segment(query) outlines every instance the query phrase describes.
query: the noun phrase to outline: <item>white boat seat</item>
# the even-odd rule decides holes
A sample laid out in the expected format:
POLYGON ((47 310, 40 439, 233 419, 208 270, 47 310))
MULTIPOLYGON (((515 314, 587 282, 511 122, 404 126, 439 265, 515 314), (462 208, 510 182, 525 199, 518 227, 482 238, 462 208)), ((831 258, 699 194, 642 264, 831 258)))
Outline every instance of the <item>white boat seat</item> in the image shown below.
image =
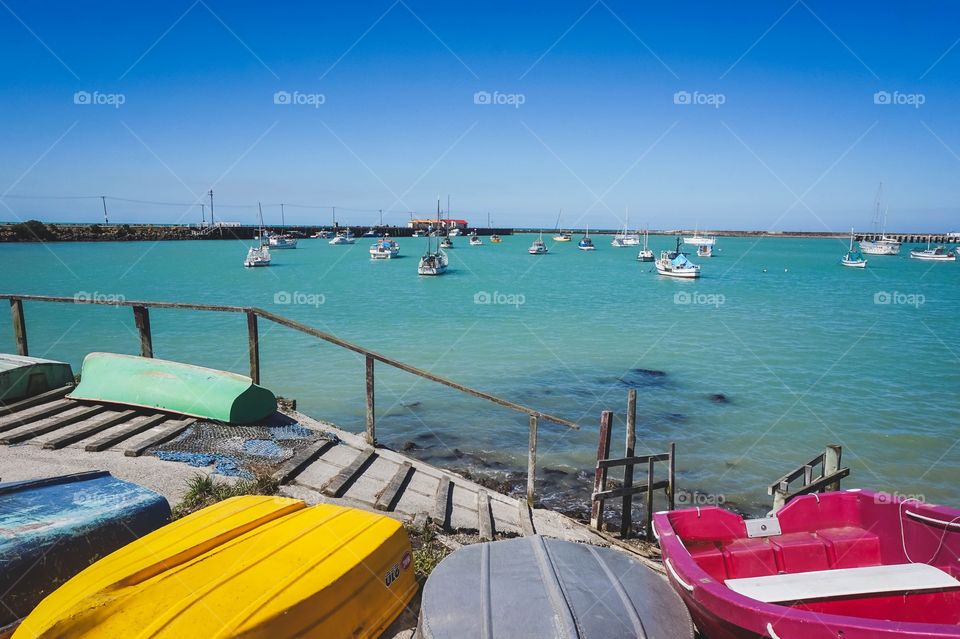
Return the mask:
POLYGON ((930 565, 918 563, 860 567, 744 578, 728 579, 724 582, 728 588, 749 598, 768 603, 782 602, 895 592, 929 590, 960 587, 960 581, 940 569, 930 565))

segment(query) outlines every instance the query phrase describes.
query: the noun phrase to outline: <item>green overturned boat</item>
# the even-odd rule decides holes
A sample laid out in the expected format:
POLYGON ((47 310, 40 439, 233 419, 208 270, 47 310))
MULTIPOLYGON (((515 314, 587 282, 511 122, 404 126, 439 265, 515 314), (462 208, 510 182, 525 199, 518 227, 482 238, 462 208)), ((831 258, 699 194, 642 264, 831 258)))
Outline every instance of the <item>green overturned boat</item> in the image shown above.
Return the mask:
POLYGON ((82 365, 80 384, 67 396, 73 399, 111 403, 148 408, 234 424, 247 424, 261 420, 276 412, 276 398, 272 392, 252 382, 250 378, 239 374, 159 359, 101 352, 87 354, 82 365))

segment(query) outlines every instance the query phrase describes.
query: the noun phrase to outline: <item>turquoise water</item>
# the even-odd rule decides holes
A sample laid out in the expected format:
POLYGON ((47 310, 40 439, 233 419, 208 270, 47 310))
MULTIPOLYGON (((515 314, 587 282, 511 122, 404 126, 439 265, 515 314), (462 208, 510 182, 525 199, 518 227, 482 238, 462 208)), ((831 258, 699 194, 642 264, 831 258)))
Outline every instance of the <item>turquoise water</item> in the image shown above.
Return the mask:
MULTIPOLYGON (((960 504, 955 494, 960 447, 960 265, 923 263, 903 257, 873 257, 864 271, 839 267, 847 242, 837 240, 720 238, 717 258, 699 260, 704 274, 698 282, 666 279, 634 260, 635 250, 610 248, 608 236, 597 236, 598 251, 584 254, 573 244, 555 245, 547 256, 527 256, 530 234, 475 248, 459 237, 446 277, 419 278, 415 269, 426 240, 401 239, 401 259, 371 263, 363 238, 352 246, 331 246, 322 240, 303 240, 296 251, 274 251, 274 267, 243 269, 247 243, 232 241, 121 243, 8 244, 0 246, 4 291, 56 295, 121 295, 127 298, 260 306, 460 382, 579 422, 580 432, 542 423, 539 459, 550 498, 587 498, 595 451, 600 410, 617 411, 614 450, 621 451, 627 386, 638 387, 638 452, 661 451, 673 440, 678 444, 678 487, 756 511, 766 503, 765 486, 830 443, 841 443, 853 477, 847 484, 924 495, 927 500, 960 504), (484 292, 500 303, 477 304, 484 292)), ((525 468, 527 418, 414 377, 377 366, 378 438, 395 447, 412 440, 425 448, 418 453, 439 463, 507 471, 525 468)), ((354 354, 261 321, 263 383, 284 396, 296 398, 303 411, 356 431, 363 429, 363 361, 354 354)), ((137 353, 138 343, 130 310, 39 304, 26 305, 31 354, 69 360, 76 368, 91 349, 137 353)), ((155 355, 246 373, 246 325, 242 315, 152 311, 155 355)), ((0 314, 0 351, 13 350, 9 314, 0 314)), ((673 238, 650 238, 655 252, 672 246, 673 238)))

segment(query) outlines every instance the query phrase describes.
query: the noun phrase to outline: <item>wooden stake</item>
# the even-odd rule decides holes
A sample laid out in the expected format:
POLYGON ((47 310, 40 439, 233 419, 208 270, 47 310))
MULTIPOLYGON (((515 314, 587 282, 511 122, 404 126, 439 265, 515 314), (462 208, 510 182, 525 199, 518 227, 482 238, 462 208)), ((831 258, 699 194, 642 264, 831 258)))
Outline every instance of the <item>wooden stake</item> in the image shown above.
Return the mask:
POLYGON ((652 528, 653 507, 654 463, 654 459, 649 459, 647 473, 648 474, 647 481, 646 510, 645 535, 647 541, 653 541, 652 528))
POLYGON ((250 371, 250 376, 254 384, 260 384, 260 368, 259 345, 258 322, 255 312, 247 312, 248 344, 250 371))
MULTIPOLYGON (((628 400, 626 426, 625 458, 633 457, 635 448, 636 404, 636 390, 631 388, 628 392, 628 400)), ((628 539, 632 534, 632 495, 625 495, 622 499, 621 528, 621 536, 628 539)), ((624 468, 623 488, 630 488, 633 484, 633 465, 627 464, 624 468)))
MULTIPOLYGON (((597 456, 598 461, 609 458, 610 441, 613 412, 604 410, 601 415, 597 456)), ((596 500, 592 502, 591 517, 591 526, 596 529, 601 529, 603 517, 603 500, 596 500)), ((594 494, 606 491, 607 467, 601 467, 598 463, 595 475, 594 494)))
POLYGON ((141 357, 153 358, 152 338, 150 325, 149 312, 147 308, 143 306, 133 306, 135 324, 139 332, 141 347, 141 357))
POLYGON ((668 470, 669 475, 668 480, 667 496, 668 500, 668 509, 671 511, 675 509, 675 449, 676 445, 675 442, 671 442, 669 451, 668 470))
POLYGON ((372 446, 376 445, 375 428, 375 387, 374 368, 375 360, 371 355, 367 355, 365 359, 366 401, 366 427, 365 438, 368 444, 372 446))
POLYGON ((28 347, 25 321, 22 300, 15 298, 10 299, 14 338, 16 345, 18 355, 23 356, 28 356, 28 347))
POLYGON ((527 504, 531 509, 534 505, 535 487, 536 463, 537 449, 537 441, 538 419, 536 415, 531 415, 529 419, 529 439, 527 485, 527 504))

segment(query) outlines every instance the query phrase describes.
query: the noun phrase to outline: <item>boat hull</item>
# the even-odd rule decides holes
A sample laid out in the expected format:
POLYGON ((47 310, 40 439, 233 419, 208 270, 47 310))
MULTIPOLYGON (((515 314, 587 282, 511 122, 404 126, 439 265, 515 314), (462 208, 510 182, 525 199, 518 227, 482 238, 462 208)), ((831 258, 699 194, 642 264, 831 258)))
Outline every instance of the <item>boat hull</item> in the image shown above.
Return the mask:
POLYGON ((302 501, 278 497, 245 496, 226 500, 177 521, 100 560, 45 599, 18 629, 14 639, 55 636, 88 639, 124 637, 179 639, 186 637, 242 637, 251 639, 322 638, 349 637, 359 639, 377 637, 402 612, 417 590, 409 541, 401 523, 383 515, 327 504, 307 508, 302 501))
POLYGON ((248 377, 228 372, 153 358, 96 352, 86 355, 81 370, 81 383, 70 393, 69 398, 143 407, 229 423, 249 423, 258 421, 276 412, 276 399, 272 392, 254 383, 248 377))
POLYGON ((852 260, 842 259, 841 264, 846 267, 855 268, 865 268, 867 264, 867 260, 852 260))
POLYGON ((3 565, 0 575, 0 591, 5 605, 0 607, 0 627, 26 616, 47 595, 98 559, 161 527, 169 521, 170 507, 163 497, 145 488, 114 478, 106 471, 95 471, 42 479, 0 484, 0 555, 3 565))
POLYGON ((700 274, 699 270, 670 270, 657 266, 657 273, 664 276, 683 279, 695 279, 700 277, 700 274))
POLYGON ((762 637, 803 637, 807 639, 939 639, 960 637, 960 584, 952 575, 957 574, 960 536, 960 511, 885 494, 854 490, 797 497, 776 513, 776 524, 750 537, 742 517, 714 506, 655 514, 654 531, 658 538, 670 582, 684 600, 700 630, 711 639, 754 639, 762 637), (915 576, 918 572, 938 576, 932 583, 915 576), (743 585, 746 581, 764 584, 751 591, 743 585), (897 581, 895 575, 904 569, 912 576, 897 581), (910 562, 929 561, 931 565, 910 562))
POLYGON ((0 402, 9 403, 72 384, 74 380, 72 370, 69 364, 45 359, 7 354, 0 354, 0 402))

